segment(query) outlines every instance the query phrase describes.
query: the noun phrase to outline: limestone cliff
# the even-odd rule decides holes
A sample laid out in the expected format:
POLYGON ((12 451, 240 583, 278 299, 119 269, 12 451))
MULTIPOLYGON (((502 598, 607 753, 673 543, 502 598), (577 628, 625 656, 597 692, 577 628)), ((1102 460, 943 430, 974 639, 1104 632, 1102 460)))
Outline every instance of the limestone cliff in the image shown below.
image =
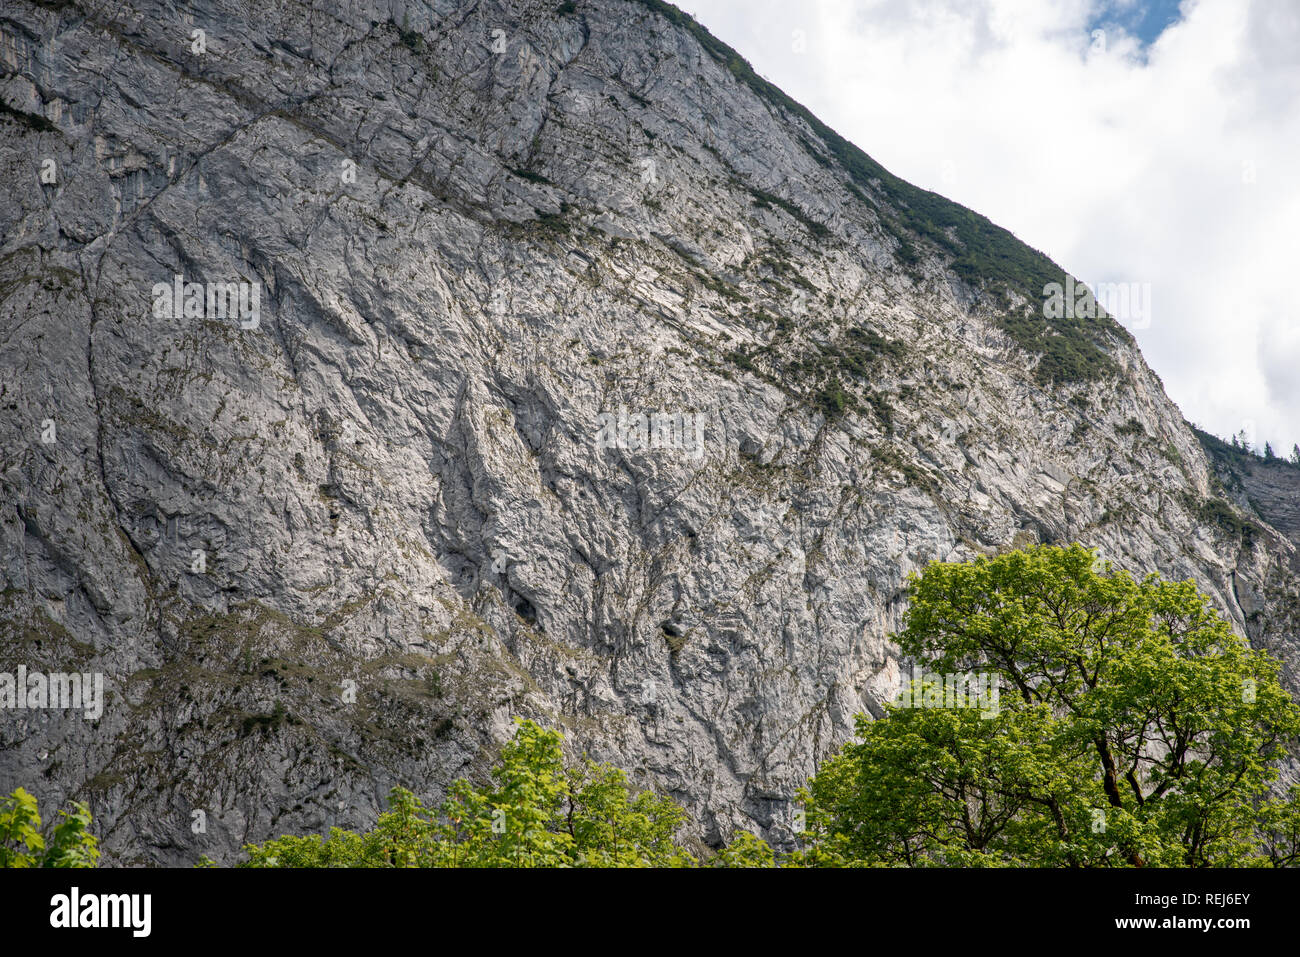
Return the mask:
POLYGON ((1041 285, 1065 272, 980 216, 896 179, 752 72, 741 58, 670 6, 649 0, 474 2, 195 0, 184 11, 146 0, 7 0, 0 25, 0 337, 0 669, 102 672, 108 700, 97 722, 66 711, 0 711, 0 786, 90 802, 111 863, 230 861, 243 841, 371 822, 394 783, 436 800, 453 778, 481 775, 518 714, 561 726, 573 745, 686 803, 702 842, 718 845, 740 826, 789 843, 794 790, 899 681, 888 634, 900 622, 904 576, 926 564, 1035 541, 1084 541, 1133 570, 1196 579, 1244 634, 1296 662, 1294 546, 1218 486, 1203 449, 1125 331, 1109 320, 1044 321, 1041 285))

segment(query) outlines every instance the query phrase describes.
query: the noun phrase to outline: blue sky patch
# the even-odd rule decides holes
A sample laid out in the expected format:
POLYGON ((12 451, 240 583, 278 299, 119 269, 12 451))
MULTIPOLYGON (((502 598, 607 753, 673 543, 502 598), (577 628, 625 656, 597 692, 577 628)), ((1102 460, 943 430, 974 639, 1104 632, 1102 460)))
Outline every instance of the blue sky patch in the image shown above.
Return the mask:
POLYGON ((1144 47, 1149 46, 1170 26, 1180 19, 1179 0, 1102 0, 1097 13, 1089 24, 1089 31, 1118 25, 1131 35, 1139 39, 1144 47))

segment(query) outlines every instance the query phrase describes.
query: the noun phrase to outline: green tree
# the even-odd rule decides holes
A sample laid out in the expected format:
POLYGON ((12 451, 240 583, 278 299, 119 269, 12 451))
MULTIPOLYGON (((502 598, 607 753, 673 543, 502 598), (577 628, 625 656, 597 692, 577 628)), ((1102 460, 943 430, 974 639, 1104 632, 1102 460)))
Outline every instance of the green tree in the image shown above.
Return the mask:
POLYGON ((0 798, 0 867, 19 868, 40 867, 90 868, 96 866, 100 854, 96 837, 90 833, 91 815, 85 803, 74 802, 72 811, 59 811, 60 819, 47 834, 42 832, 42 823, 36 799, 20 787, 0 798))
POLYGON ((1278 662, 1235 635, 1193 583, 1132 578, 1078 545, 1062 548, 1042 546, 962 563, 934 563, 908 581, 911 604, 897 643, 930 674, 988 673, 998 682, 998 708, 888 706, 886 718, 858 721, 858 738, 822 766, 803 794, 808 810, 808 848, 798 859, 815 865, 858 864, 1008 866, 1233 866, 1295 862, 1300 831, 1300 797, 1272 798, 1275 764, 1300 731, 1300 711, 1278 682, 1278 662))
POLYGON ((587 760, 566 769, 561 748, 563 736, 529 721, 519 721, 514 738, 503 747, 499 765, 491 772, 496 784, 478 788, 463 780, 455 782, 439 809, 426 809, 410 791, 399 787, 390 793, 390 810, 381 816, 374 829, 362 835, 334 828, 328 836, 285 837, 246 847, 248 867, 644 867, 694 866, 696 860, 674 837, 686 820, 685 812, 670 799, 647 791, 633 794, 622 771, 587 760))
POLYGON ((775 853, 771 847, 763 840, 750 832, 742 831, 734 836, 732 842, 716 853, 709 862, 710 866, 730 868, 769 868, 777 866, 775 853))

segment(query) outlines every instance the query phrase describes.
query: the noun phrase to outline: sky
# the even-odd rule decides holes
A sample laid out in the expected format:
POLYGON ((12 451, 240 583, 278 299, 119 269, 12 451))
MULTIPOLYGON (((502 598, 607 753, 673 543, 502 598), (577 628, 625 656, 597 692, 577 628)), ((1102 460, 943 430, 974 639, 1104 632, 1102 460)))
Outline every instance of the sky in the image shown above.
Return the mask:
POLYGON ((1086 283, 1127 283, 1150 296, 1150 312, 1120 315, 1187 420, 1224 437, 1244 431, 1255 448, 1267 441, 1282 455, 1300 440, 1300 307, 1291 291, 1300 275, 1300 0, 816 0, 679 0, 679 5, 749 60, 758 71, 898 176, 976 209, 1048 255, 1086 283))

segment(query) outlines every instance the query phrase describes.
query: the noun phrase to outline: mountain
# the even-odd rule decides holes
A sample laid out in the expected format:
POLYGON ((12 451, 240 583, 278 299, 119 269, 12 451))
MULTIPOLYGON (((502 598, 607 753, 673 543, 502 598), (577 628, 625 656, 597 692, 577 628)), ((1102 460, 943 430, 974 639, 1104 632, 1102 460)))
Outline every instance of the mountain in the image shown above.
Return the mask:
POLYGON ((231 862, 244 841, 371 823, 395 783, 436 801, 454 778, 482 776, 518 714, 562 728, 571 745, 686 803, 699 841, 716 847, 741 827, 790 846, 796 788, 899 684, 900 659, 886 636, 900 624, 906 575, 933 560, 957 560, 1033 542, 1085 542, 1134 572, 1194 579, 1251 641, 1282 654, 1296 688, 1296 528, 1252 512, 1226 485, 1127 333, 1111 319, 1043 320, 1043 286, 1067 273, 978 214, 899 180, 760 77, 737 54, 675 8, 659 2, 279 3, 197 0, 186 13, 145 0, 12 0, 0 17, 0 170, 0 408, 0 671, 103 674, 103 715, 14 709, 0 715, 0 791, 23 785, 48 801, 87 800, 111 864, 192 864, 200 854, 231 862))

